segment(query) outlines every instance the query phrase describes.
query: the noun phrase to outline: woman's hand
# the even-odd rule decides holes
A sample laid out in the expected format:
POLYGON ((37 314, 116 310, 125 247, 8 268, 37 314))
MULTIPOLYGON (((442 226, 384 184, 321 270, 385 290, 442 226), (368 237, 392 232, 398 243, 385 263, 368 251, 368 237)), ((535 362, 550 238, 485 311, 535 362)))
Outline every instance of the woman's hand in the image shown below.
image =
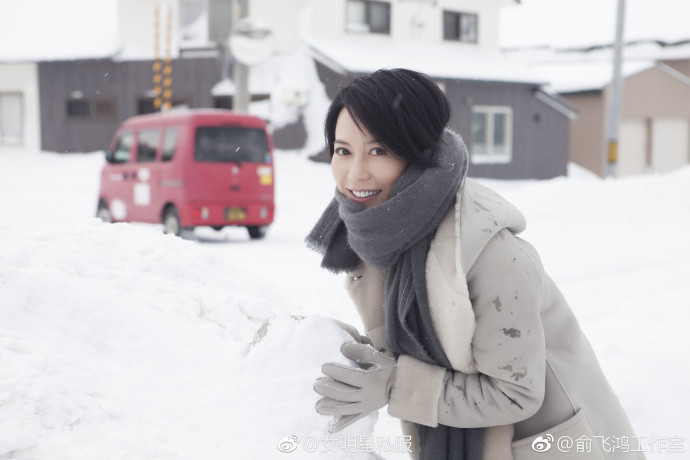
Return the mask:
POLYGON ((357 368, 333 362, 324 364, 321 370, 330 378, 318 378, 314 385, 314 391, 325 397, 318 401, 316 405, 317 412, 323 415, 336 415, 335 423, 328 431, 332 433, 338 432, 356 421, 388 404, 390 392, 395 378, 396 360, 368 345, 354 342, 346 342, 341 347, 342 354, 357 363, 357 368))

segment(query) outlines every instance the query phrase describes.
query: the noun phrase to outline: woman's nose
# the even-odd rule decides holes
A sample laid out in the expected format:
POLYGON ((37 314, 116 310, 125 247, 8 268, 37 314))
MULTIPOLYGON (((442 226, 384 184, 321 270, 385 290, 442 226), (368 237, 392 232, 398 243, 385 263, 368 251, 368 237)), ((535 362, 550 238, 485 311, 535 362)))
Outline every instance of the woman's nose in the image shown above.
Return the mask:
POLYGON ((370 174, 366 160, 361 156, 355 155, 351 163, 350 168, 348 172, 349 179, 353 181, 359 181, 366 180, 370 178, 370 174))

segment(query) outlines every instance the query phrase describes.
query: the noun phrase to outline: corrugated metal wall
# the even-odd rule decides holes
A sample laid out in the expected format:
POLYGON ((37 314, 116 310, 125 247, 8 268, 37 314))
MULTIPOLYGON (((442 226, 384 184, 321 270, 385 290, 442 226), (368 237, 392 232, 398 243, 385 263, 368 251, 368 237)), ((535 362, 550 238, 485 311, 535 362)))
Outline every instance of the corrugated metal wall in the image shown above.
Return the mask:
MULTIPOLYGON (((147 96, 152 87, 152 60, 117 62, 107 59, 102 60, 56 61, 39 63, 39 82, 41 134, 41 148, 48 151, 65 152, 84 152, 105 149, 118 126, 124 119, 137 114, 138 100, 147 96), (84 100, 114 101, 113 115, 80 118, 67 116, 68 99, 77 92, 81 93, 84 100)), ((172 64, 172 81, 173 99, 184 99, 192 108, 213 107, 213 99, 209 91, 220 78, 220 71, 217 60, 213 58, 175 59, 172 64)))

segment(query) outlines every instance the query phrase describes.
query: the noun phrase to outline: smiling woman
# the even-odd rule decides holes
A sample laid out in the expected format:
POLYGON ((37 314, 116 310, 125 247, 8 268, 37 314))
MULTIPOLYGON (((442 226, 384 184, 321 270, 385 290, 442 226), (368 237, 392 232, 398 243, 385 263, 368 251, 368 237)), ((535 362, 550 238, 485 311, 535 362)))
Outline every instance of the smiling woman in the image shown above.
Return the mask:
POLYGON ((444 94, 432 80, 424 75, 404 69, 393 72, 379 72, 376 79, 362 78, 339 93, 333 101, 326 116, 325 135, 332 158, 332 172, 339 192, 368 208, 387 201, 393 186, 410 164, 428 167, 437 164, 431 148, 437 143, 451 115, 450 106, 444 94))
POLYGON ((404 171, 406 167, 406 162, 399 158, 392 152, 390 152, 365 129, 359 127, 344 107, 338 117, 334 143, 334 154, 331 164, 332 172, 338 188, 341 193, 362 204, 368 208, 386 201, 394 184, 404 171))
POLYGON ((308 246, 324 255, 321 265, 331 271, 347 273, 346 286, 367 331, 364 338, 350 325, 354 341, 344 343, 340 352, 355 364, 325 363, 313 389, 322 396, 315 408, 321 414, 333 416, 331 432, 339 431, 387 405, 389 415, 401 419, 403 432, 411 437, 413 459, 520 460, 547 458, 572 458, 582 451, 565 452, 561 439, 588 440, 587 459, 639 460, 645 456, 638 451, 612 450, 604 439, 635 438, 634 431, 566 300, 546 272, 534 247, 516 235, 527 227, 523 213, 498 194, 467 177, 468 153, 460 136, 446 128, 451 114, 445 95, 428 76, 405 69, 380 70, 356 79, 340 90, 327 112, 325 130, 336 187, 335 196, 306 239, 308 246))

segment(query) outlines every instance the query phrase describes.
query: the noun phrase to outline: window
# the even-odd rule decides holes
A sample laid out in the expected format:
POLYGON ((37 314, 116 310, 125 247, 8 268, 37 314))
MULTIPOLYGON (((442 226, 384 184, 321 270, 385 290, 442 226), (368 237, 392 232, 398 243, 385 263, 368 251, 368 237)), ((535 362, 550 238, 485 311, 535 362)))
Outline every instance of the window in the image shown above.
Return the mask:
POLYGON ((67 102, 67 114, 68 118, 94 119, 109 120, 113 120, 115 116, 115 102, 113 98, 91 100, 81 97, 71 97, 67 102))
POLYGON ((225 96, 214 96, 213 101, 214 99, 214 108, 232 110, 233 98, 232 96, 227 96, 223 95, 225 96))
POLYGON ((449 11, 443 11, 443 32, 445 40, 452 40, 471 43, 477 43, 478 15, 473 13, 464 13, 449 11))
POLYGON ((93 102, 93 113, 96 118, 105 119, 114 119, 115 113, 115 103, 114 99, 98 99, 93 102))
POLYGON ((210 0, 208 5, 209 11, 209 36, 211 40, 217 43, 225 43, 228 39, 230 32, 232 8, 230 0, 210 0))
POLYGON ((171 128, 166 128, 164 134, 163 146, 162 151, 162 161, 166 162, 172 160, 176 150, 177 146, 179 132, 179 128, 175 127, 171 128))
POLYGON ((200 47, 208 45, 208 18, 204 1, 184 1, 180 3, 179 17, 180 19, 180 47, 200 47))
POLYGON ((471 159, 472 163, 509 163, 512 159, 512 109, 508 107, 482 106, 474 106, 472 112, 472 140, 471 159))
POLYGON ((130 160, 130 155, 131 147, 133 143, 133 137, 134 137, 132 132, 128 132, 120 135, 116 143, 114 148, 107 153, 106 160, 110 163, 126 163, 130 160))
MULTIPOLYGON (((208 47, 211 42, 221 43, 226 41, 229 35, 232 10, 231 0, 184 0, 180 2, 179 16, 180 48, 199 48, 208 47)), ((161 24, 164 23, 165 10, 161 8, 161 24)))
POLYGON ((390 11, 391 5, 387 2, 371 0, 348 0, 346 14, 346 31, 358 33, 371 33, 390 34, 390 11))
POLYGON ((5 144, 18 145, 22 143, 22 95, 18 93, 0 93, 0 144, 5 144))
POLYGON ((160 129, 152 129, 150 130, 143 130, 139 132, 137 146, 137 162, 155 162, 156 152, 159 143, 160 135, 160 129))
POLYGON ((69 99, 67 102, 67 114, 69 118, 88 118, 91 114, 91 105, 89 101, 85 99, 69 99))
POLYGON ((262 128, 248 128, 228 126, 222 127, 198 127, 196 131, 194 158, 198 161, 221 162, 270 162, 270 154, 265 132, 262 128))

